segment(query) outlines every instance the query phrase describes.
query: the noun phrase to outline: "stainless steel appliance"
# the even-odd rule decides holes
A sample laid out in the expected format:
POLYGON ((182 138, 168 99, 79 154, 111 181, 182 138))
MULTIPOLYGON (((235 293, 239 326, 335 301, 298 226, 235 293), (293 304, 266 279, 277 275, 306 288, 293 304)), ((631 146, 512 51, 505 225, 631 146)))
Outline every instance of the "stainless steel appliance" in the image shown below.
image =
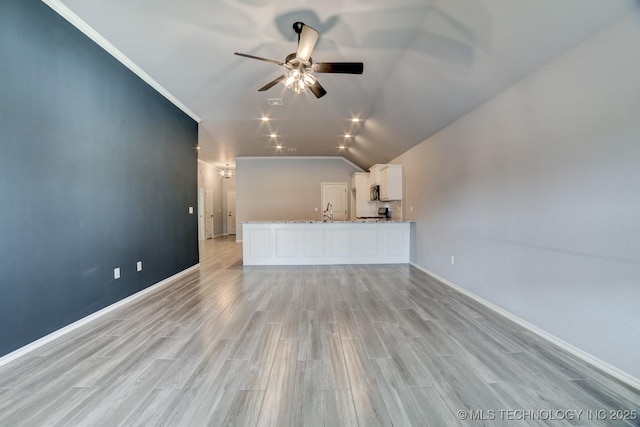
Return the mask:
POLYGON ((370 201, 378 201, 380 200, 380 196, 379 185, 373 185, 372 187, 371 185, 370 196, 370 201))

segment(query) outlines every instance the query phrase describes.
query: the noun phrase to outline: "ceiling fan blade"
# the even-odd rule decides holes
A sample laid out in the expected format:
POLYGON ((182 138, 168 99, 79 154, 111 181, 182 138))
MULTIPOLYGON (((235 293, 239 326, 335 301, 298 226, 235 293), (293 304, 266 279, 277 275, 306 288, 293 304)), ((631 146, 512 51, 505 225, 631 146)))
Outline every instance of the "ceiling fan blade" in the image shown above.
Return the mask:
POLYGON ((316 81, 312 85, 308 86, 309 90, 317 97, 315 98, 319 98, 323 96, 327 93, 325 89, 316 81))
POLYGON ((283 75, 279 77, 270 82, 258 90, 259 91, 265 91, 269 89, 277 84, 286 78, 286 75, 283 75))
POLYGON ((313 68, 315 72, 322 73, 335 73, 358 74, 363 74, 363 63, 359 62, 346 62, 330 63, 324 62, 326 63, 318 63, 314 64, 313 68))
POLYGON ((281 66, 285 65, 285 64, 279 61, 269 59, 255 56, 247 54, 235 52, 234 54, 240 56, 249 58, 263 61, 273 63, 277 65, 281 65, 281 66))
POLYGON ((298 46, 297 54, 296 55, 301 61, 305 62, 309 61, 312 52, 316 44, 319 37, 319 33, 314 29, 306 25, 303 25, 300 35, 298 46))

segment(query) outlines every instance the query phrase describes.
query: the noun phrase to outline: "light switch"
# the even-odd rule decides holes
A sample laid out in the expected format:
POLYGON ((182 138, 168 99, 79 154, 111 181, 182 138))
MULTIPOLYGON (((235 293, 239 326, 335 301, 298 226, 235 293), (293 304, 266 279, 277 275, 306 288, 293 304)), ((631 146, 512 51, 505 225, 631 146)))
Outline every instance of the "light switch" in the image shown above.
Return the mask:
POLYGON ((188 214, 193 214, 194 212, 194 211, 193 207, 189 207, 188 212, 190 213, 188 214))
POLYGON ((114 279, 119 279, 120 277, 120 268, 114 268, 114 279))
POLYGON ((138 272, 142 271, 143 267, 142 266, 142 261, 138 261, 136 265, 136 267, 138 272))

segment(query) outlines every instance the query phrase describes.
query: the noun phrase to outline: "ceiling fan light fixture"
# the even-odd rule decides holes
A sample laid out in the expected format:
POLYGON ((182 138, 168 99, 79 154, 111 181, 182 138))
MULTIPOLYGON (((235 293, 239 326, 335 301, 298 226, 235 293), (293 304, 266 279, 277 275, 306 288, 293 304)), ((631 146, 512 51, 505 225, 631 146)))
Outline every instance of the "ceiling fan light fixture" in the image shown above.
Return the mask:
POLYGON ((316 83, 316 78, 312 75, 308 73, 305 73, 302 78, 302 80, 306 86, 310 86, 316 83))
POLYGON ((317 83, 317 79, 310 72, 305 69, 301 67, 302 68, 295 68, 290 71, 282 81, 283 84, 289 89, 291 89, 297 94, 303 93, 309 87, 317 83))
POLYGON ((312 74, 312 72, 323 73, 363 74, 363 62, 331 62, 313 63, 311 56, 319 37, 318 31, 298 21, 293 24, 293 29, 298 35, 298 50, 288 55, 283 62, 243 53, 235 52, 234 55, 267 62, 285 67, 288 71, 257 90, 261 92, 269 89, 281 82, 288 88, 293 90, 297 94, 304 92, 308 88, 317 99, 323 97, 327 92, 312 74))
POLYGON ((293 84, 295 81, 295 77, 292 76, 291 73, 282 81, 286 88, 291 88, 293 84))
POLYGON ((299 68, 294 68, 287 74, 286 78, 282 81, 284 85, 288 88, 294 90, 295 94, 299 94, 305 91, 307 86, 315 83, 315 78, 299 68))

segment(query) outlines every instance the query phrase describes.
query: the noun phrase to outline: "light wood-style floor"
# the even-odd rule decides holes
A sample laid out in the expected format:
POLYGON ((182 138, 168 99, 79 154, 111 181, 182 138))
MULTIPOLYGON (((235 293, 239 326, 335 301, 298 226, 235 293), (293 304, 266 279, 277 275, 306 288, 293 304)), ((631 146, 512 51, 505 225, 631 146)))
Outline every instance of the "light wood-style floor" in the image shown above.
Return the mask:
POLYGON ((368 426, 549 425, 553 426, 640 425, 638 420, 611 420, 614 415, 640 418, 640 393, 612 380, 409 265, 277 267, 242 267, 241 246, 228 238, 218 238, 201 245, 201 270, 162 288, 0 368, 0 426, 207 426, 237 425, 246 426, 368 426))

